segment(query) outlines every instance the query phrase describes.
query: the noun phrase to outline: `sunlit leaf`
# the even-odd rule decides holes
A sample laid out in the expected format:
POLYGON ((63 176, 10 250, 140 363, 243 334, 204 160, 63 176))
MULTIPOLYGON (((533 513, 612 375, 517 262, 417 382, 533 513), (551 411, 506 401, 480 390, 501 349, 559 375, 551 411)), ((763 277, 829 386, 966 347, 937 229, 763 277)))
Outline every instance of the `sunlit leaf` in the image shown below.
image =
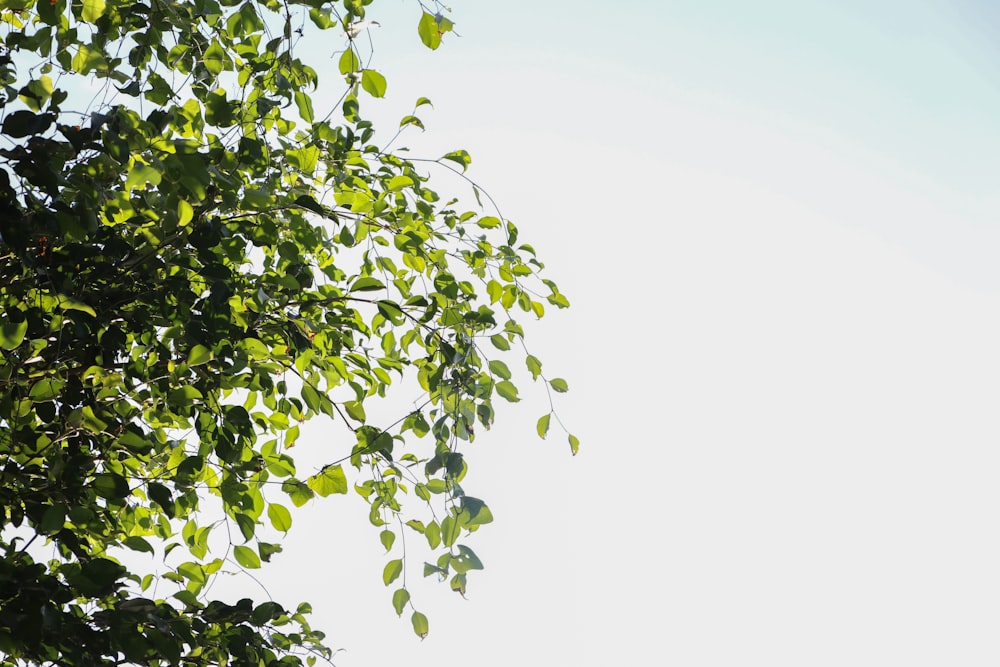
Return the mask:
POLYGON ((379 98, 384 97, 387 85, 385 77, 377 71, 369 69, 363 69, 361 76, 361 84, 363 89, 374 97, 379 98))
POLYGON ((282 532, 286 532, 291 528, 292 522, 291 514, 287 508, 279 504, 272 503, 268 505, 267 512, 268 517, 273 527, 277 530, 282 532))
POLYGON ((233 555, 237 562, 242 566, 248 569, 257 569, 261 567, 261 562, 257 553, 249 547, 243 545, 233 546, 233 555))
POLYGON ((338 465, 326 467, 318 474, 308 478, 307 483, 310 489, 320 496, 325 497, 332 494, 346 494, 348 491, 348 484, 342 466, 338 465))

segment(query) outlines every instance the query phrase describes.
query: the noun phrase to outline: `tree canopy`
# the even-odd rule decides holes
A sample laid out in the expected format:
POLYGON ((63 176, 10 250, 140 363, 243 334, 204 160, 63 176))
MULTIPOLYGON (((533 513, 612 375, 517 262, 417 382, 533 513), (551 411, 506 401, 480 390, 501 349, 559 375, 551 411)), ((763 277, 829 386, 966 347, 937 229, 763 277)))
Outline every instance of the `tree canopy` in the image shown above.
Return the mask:
MULTIPOLYGON (((440 197, 428 184, 433 171, 463 174, 472 160, 464 150, 422 160, 392 149, 398 131, 422 131, 423 97, 384 141, 361 113, 365 96, 383 97, 387 79, 371 66, 366 0, 0 0, 0 503, 0 665, 296 665, 330 657, 321 632, 309 626, 307 602, 212 599, 210 585, 217 572, 260 568, 278 554, 296 509, 318 497, 355 491, 368 501, 370 520, 387 553, 383 579, 395 610, 423 637, 429 623, 410 598, 403 572, 434 576, 464 594, 468 573, 483 566, 466 537, 493 518, 486 502, 463 490, 463 447, 494 422, 494 400, 519 401, 513 358, 550 393, 568 389, 565 380, 547 377, 523 343, 522 320, 568 304, 532 249, 469 181, 474 207, 440 197), (303 422, 316 416, 339 428, 321 469, 299 470, 292 455, 303 422), (318 34, 344 45, 331 63, 302 61, 305 41, 318 34), (404 531, 420 534, 430 555, 426 564, 404 558, 396 539, 404 531), (372 400, 402 397, 400 419, 384 423, 368 417, 372 400), (321 74, 324 91, 340 86, 343 95, 330 109, 316 103, 321 74)), ((416 37, 435 50, 454 27, 443 5, 415 3, 416 37)), ((558 420, 550 410, 537 421, 542 438, 558 420)))

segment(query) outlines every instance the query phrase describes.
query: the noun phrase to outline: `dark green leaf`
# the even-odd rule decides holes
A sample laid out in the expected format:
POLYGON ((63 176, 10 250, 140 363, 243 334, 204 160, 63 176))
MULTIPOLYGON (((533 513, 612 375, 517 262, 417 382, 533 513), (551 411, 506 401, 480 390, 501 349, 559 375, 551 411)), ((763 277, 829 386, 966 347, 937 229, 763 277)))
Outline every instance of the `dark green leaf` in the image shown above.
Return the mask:
POLYGON ((333 494, 346 494, 348 490, 347 480, 341 465, 326 466, 320 473, 309 478, 307 481, 309 488, 319 495, 323 497, 333 494))

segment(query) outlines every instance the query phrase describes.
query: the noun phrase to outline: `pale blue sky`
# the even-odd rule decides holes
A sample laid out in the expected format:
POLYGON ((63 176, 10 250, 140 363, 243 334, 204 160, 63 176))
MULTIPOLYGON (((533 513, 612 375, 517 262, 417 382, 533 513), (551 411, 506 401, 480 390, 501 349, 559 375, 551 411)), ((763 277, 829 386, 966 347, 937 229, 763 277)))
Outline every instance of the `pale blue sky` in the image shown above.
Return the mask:
MULTIPOLYGON (((997 177, 1000 172, 1000 12, 985 2, 527 2, 452 2, 458 33, 432 54, 418 44, 414 2, 382 0, 374 5, 376 66, 389 77, 389 97, 365 105, 388 128, 422 95, 436 104, 421 113, 429 131, 403 139, 417 154, 435 156, 461 146, 473 154, 472 176, 486 187, 539 251, 575 307, 531 328, 531 349, 572 386, 558 408, 585 448, 572 460, 563 439, 537 443, 532 428, 546 401, 539 391, 502 413, 503 423, 469 449, 474 468, 467 485, 489 501, 498 521, 475 537, 488 569, 470 582, 468 602, 442 588, 421 590, 417 603, 430 615, 432 634, 421 644, 392 611, 379 577, 384 560, 359 499, 336 499, 310 505, 267 581, 276 598, 310 599, 336 647, 338 667, 391 664, 550 665, 996 665, 1000 655, 994 632, 1000 618, 996 405, 1000 399, 1000 279, 997 177)), ((319 426, 304 440, 323 448, 325 431, 319 426)))

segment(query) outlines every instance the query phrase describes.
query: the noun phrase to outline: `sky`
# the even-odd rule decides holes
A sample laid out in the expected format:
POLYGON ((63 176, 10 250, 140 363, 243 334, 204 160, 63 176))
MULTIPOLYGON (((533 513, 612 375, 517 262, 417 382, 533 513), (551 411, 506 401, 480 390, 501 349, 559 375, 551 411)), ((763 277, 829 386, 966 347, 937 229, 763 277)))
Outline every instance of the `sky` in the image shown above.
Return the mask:
MULTIPOLYGON (((557 401, 558 415, 583 444, 576 458, 558 434, 539 442, 533 426, 548 404, 540 388, 500 413, 497 426, 468 449, 472 470, 464 485, 489 502, 496 519, 470 541, 487 568, 470 579, 467 601, 440 586, 414 582, 415 603, 430 617, 431 634, 421 642, 393 611, 380 577, 385 559, 360 497, 334 497, 301 509, 282 555, 260 575, 275 600, 313 602, 313 624, 327 630, 338 667, 401 664, 639 666, 995 665, 999 661, 1000 579, 998 404, 1000 400, 1000 220, 1000 47, 996 39, 1000 11, 988 1, 673 1, 451 2, 456 30, 435 53, 419 45, 413 1, 381 0, 372 6, 375 67, 388 77, 388 97, 364 104, 378 127, 393 128, 420 95, 435 103, 419 112, 428 130, 402 137, 414 155, 437 156, 461 146, 474 156, 470 172, 537 250, 574 306, 527 327, 529 349, 572 388, 557 401)), ((324 431, 317 425, 296 446, 323 448, 324 431)))

